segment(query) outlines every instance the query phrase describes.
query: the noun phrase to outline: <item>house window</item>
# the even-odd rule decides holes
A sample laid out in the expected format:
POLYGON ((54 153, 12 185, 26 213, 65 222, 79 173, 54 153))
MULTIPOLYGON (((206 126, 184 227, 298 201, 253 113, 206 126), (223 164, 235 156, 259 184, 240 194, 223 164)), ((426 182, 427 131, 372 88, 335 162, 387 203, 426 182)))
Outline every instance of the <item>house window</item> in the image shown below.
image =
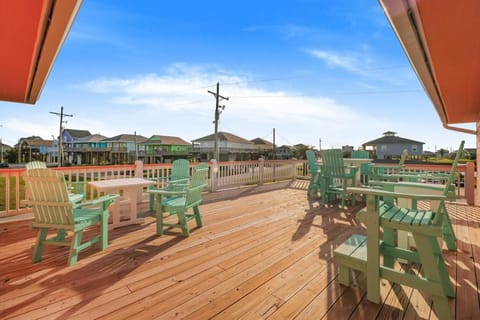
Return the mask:
POLYGON ((380 149, 382 152, 386 152, 387 150, 387 145, 382 145, 381 144, 380 149))
POLYGON ((417 149, 417 145, 412 145, 411 149, 412 153, 416 153, 418 148, 417 149))

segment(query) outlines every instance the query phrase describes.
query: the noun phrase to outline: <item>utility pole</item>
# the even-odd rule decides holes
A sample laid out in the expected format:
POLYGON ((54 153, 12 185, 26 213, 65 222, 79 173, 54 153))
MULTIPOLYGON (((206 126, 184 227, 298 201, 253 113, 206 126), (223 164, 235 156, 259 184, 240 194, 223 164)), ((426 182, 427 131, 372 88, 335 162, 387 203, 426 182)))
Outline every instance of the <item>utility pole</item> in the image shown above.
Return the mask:
POLYGON ((276 141, 275 132, 275 128, 273 128, 273 160, 276 160, 276 141))
POLYGON ((134 131, 135 147, 135 161, 138 160, 138 151, 137 138, 136 131, 134 131))
POLYGON ((64 123, 63 118, 64 116, 69 117, 73 117, 73 115, 63 113, 63 106, 61 106, 61 109, 60 113, 56 112, 50 112, 50 113, 55 115, 60 116, 60 123, 59 134, 58 153, 58 166, 61 167, 63 166, 63 137, 62 139, 63 123, 64 123))
POLYGON ((216 100, 215 115, 214 121, 215 127, 214 136, 215 134, 214 143, 214 156, 217 161, 219 161, 219 156, 218 135, 218 124, 221 111, 220 112, 219 108, 225 109, 225 106, 219 106, 219 102, 224 99, 228 101, 229 99, 228 97, 224 97, 219 94, 219 82, 217 82, 216 89, 216 93, 209 90, 208 89, 208 93, 210 93, 214 96, 216 100))

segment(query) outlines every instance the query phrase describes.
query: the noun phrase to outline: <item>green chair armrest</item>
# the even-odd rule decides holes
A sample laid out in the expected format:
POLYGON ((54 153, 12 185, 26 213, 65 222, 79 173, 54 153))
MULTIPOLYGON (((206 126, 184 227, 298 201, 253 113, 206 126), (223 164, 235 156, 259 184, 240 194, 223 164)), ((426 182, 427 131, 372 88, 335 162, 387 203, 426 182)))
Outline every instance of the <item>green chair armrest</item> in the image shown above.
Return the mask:
POLYGON ((84 202, 80 203, 81 206, 87 206, 91 205, 102 204, 109 201, 111 201, 113 204, 113 201, 117 198, 121 196, 118 194, 108 194, 110 195, 106 195, 84 202))
POLYGON ((438 191, 443 191, 445 188, 445 186, 440 184, 421 183, 417 182, 407 182, 403 181, 399 182, 383 181, 372 180, 368 182, 370 186, 376 186, 385 187, 387 191, 388 190, 393 190, 394 186, 409 187, 413 187, 417 188, 428 189, 438 191))
POLYGON ((155 189, 149 189, 148 192, 150 193, 164 195, 170 196, 179 195, 183 195, 187 193, 185 190, 173 190, 155 189))
POLYGON ((348 187, 347 192, 368 195, 373 195, 386 197, 401 198, 409 199, 426 200, 446 200, 446 196, 437 194, 416 194, 397 192, 383 190, 370 188, 366 188, 348 187))

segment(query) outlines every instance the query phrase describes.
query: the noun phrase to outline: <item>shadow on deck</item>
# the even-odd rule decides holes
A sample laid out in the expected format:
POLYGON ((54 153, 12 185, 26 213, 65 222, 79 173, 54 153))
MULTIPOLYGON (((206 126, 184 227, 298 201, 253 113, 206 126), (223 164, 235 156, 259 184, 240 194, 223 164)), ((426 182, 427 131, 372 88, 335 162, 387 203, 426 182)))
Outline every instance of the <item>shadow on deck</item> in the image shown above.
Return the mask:
MULTIPOLYGON (((435 318, 428 295, 408 288, 382 281, 382 303, 377 305, 365 300, 365 275, 357 273, 354 286, 347 288, 339 285, 336 279, 338 272, 333 256, 333 250, 353 233, 364 233, 364 227, 356 222, 355 213, 362 205, 344 210, 335 207, 321 208, 317 201, 308 201, 306 195, 307 181, 294 181, 284 185, 276 184, 253 188, 228 190, 207 196, 205 204, 201 208, 205 227, 193 230, 190 238, 182 238, 175 229, 161 237, 155 236, 155 219, 148 214, 143 224, 118 228, 110 232, 110 246, 103 252, 95 246, 80 254, 78 263, 72 267, 67 266, 68 249, 46 247, 43 262, 31 264, 31 247, 37 234, 29 228, 29 221, 14 221, 0 225, 0 319, 143 319, 147 318, 230 319, 346 319, 435 318)), ((451 307, 457 319, 480 319, 478 281, 480 250, 480 208, 450 203, 448 207, 457 235, 458 252, 445 252, 451 279, 456 287, 457 298, 451 301, 451 307)), ((409 266, 413 272, 418 272, 418 266, 409 266)))

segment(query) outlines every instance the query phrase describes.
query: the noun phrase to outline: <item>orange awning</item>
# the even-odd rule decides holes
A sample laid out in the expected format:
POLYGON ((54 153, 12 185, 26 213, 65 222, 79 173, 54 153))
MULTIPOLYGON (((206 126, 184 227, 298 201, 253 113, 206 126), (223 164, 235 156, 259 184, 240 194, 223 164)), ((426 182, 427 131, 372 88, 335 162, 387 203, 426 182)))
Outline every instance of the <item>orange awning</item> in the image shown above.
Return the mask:
POLYGON ((82 0, 63 0, 59 1, 49 0, 9 0, 0 2, 0 41, 1 45, 0 56, 0 100, 16 102, 35 103, 39 96, 58 53, 81 5, 82 0))
POLYGON ((480 29, 480 0, 447 1, 431 0, 379 0, 379 1, 414 69, 425 90, 433 103, 444 125, 459 123, 468 123, 480 121, 480 39, 477 34, 480 29))

